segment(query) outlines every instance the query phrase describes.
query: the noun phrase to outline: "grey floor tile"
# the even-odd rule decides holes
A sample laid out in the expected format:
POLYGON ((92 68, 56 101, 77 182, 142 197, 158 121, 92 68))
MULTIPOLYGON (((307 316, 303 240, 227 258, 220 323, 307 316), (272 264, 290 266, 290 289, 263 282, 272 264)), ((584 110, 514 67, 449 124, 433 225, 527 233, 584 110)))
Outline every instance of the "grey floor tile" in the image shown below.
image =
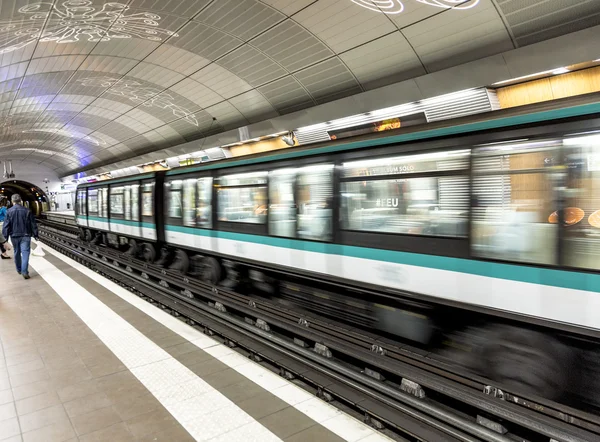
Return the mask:
POLYGON ((113 402, 113 408, 119 415, 124 422, 137 416, 149 413, 158 409, 164 408, 160 403, 152 394, 148 393, 137 397, 125 397, 119 401, 113 402))
POLYGON ((67 413, 70 418, 89 413, 103 408, 110 407, 112 404, 104 392, 97 392, 90 395, 78 398, 63 404, 67 413))
POLYGON ((305 442, 309 441, 328 442, 344 442, 345 440, 336 435, 324 427, 320 425, 316 425, 309 428, 294 434, 288 437, 284 438, 284 442, 305 442))
POLYGON ((236 405, 252 417, 257 420, 282 410, 289 407, 289 404, 275 397, 266 390, 248 399, 239 401, 236 405))
POLYGON ((289 407, 260 419, 259 422, 274 434, 281 438, 285 438, 316 425, 316 422, 292 407, 289 407))
POLYGON ((11 402, 1 405, 0 406, 0 421, 1 421, 12 418, 17 417, 17 413, 15 407, 15 403, 11 402))
POLYGON ((222 394, 235 403, 249 399, 258 395, 266 391, 263 388, 250 380, 244 377, 242 381, 225 387, 221 389, 219 389, 222 394))
POLYGON ((83 435, 106 428, 121 422, 121 420, 117 413, 110 407, 106 407, 94 411, 71 418, 71 421, 78 435, 83 435))
POLYGON ((11 389, 6 389, 1 391, 0 392, 0 405, 2 405, 14 401, 14 397, 11 389))
POLYGON ((13 388, 37 382, 50 379, 50 376, 47 370, 45 369, 41 369, 26 373, 10 376, 10 382, 13 388))
POLYGON ((38 429, 23 433, 23 442, 63 442, 72 439, 76 436, 75 432, 69 420, 64 419, 38 429))
MULTIPOLYGON (((129 442, 135 440, 125 423, 121 422, 113 425, 87 434, 79 437, 79 442, 129 442)), ((171 442, 178 442, 175 438, 171 442)))
POLYGON ((230 368, 208 375, 204 376, 203 379, 205 381, 214 388, 220 391, 222 389, 229 386, 240 383, 247 379, 236 371, 230 368))
POLYGON ((68 417, 61 403, 38 411, 37 411, 23 415, 19 417, 22 432, 24 433, 48 426, 60 421, 68 420, 68 417))
MULTIPOLYGON (((184 365, 189 366, 201 363, 207 361, 211 361, 215 360, 213 356, 206 352, 196 347, 196 350, 189 351, 177 356, 174 356, 174 358, 184 365)), ((221 363, 221 368, 226 368, 228 367, 221 363)))
POLYGON ((186 430, 179 426, 176 426, 171 428, 147 435, 138 439, 137 442, 194 442, 195 440, 186 430))
POLYGON ((60 399, 58 395, 55 391, 51 390, 38 395, 19 400, 16 403, 16 408, 18 415, 24 415, 47 408, 61 403, 60 399))
POLYGON ((46 380, 40 381, 25 385, 17 387, 13 387, 12 390, 15 400, 19 400, 34 396, 50 391, 54 391, 55 389, 54 383, 48 379, 46 380))
POLYGON ((80 382, 71 384, 57 389, 57 393, 62 402, 67 402, 83 397, 90 395, 99 391, 98 383, 96 379, 91 379, 80 382))
POLYGON ((21 433, 17 417, 1 421, 0 422, 0 434, 7 438, 15 436, 19 436, 21 433))
POLYGON ((170 413, 163 409, 159 409, 151 412, 140 415, 126 421, 128 427, 134 437, 139 438, 151 434, 164 431, 174 426, 180 426, 178 422, 174 419, 170 413))

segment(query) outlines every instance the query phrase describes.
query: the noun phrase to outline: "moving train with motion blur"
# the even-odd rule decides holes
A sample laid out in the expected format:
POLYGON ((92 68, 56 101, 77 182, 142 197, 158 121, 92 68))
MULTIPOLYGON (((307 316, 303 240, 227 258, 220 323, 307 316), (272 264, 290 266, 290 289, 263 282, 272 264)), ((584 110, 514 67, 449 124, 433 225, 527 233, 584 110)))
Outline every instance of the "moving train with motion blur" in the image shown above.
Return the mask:
POLYGON ((301 308, 426 346, 435 346, 454 363, 483 376, 516 394, 531 394, 554 399, 576 396, 597 407, 600 396, 600 359, 597 345, 600 328, 600 103, 593 102, 558 108, 530 106, 488 114, 317 145, 79 185, 77 192, 76 217, 83 239, 119 248, 127 253, 213 283, 248 289, 301 308))

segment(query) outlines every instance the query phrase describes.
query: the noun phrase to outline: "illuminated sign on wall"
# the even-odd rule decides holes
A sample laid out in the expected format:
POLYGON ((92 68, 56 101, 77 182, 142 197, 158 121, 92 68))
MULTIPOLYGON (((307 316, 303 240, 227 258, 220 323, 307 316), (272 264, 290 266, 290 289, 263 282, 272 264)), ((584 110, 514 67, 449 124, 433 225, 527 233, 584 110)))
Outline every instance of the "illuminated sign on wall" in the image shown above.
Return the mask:
MULTIPOLYGON (((408 0, 351 0, 353 3, 375 12, 379 12, 390 15, 401 14, 405 8, 403 1, 410 1, 408 0)), ((447 9, 463 10, 472 8, 478 4, 480 0, 413 0, 413 1, 427 5, 447 9)))

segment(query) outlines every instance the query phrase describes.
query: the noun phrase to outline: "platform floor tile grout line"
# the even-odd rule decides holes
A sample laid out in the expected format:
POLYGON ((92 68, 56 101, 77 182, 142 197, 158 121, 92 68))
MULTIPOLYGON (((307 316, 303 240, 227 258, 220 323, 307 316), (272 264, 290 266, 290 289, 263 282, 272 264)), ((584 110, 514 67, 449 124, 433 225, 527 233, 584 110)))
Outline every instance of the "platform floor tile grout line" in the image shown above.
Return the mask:
MULTIPOLYGON (((163 405, 196 440, 203 441, 221 437, 234 430, 248 427, 255 420, 228 399, 151 341, 93 295, 58 269, 44 258, 33 257, 30 265, 101 340, 163 405), (216 408, 213 404, 218 401, 221 406, 216 408), (176 388, 184 384, 186 388, 176 388)), ((268 442, 281 440, 260 424, 252 426, 252 434, 246 434, 246 440, 253 439, 268 442)), ((224 440, 236 440, 227 436, 224 440)))
POLYGON ((341 411, 267 369, 240 355, 232 349, 220 343, 145 301, 122 287, 66 256, 47 246, 45 250, 112 292, 119 297, 159 322, 172 331, 178 334, 209 354, 290 405, 336 435, 349 442, 388 442, 392 440, 383 434, 351 416, 341 411))

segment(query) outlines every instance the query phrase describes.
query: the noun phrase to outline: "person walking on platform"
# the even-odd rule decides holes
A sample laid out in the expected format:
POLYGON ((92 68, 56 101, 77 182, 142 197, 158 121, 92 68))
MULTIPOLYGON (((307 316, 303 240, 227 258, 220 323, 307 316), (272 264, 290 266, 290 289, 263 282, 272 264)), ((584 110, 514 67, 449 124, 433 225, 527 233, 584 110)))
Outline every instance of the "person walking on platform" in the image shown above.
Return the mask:
POLYGON ((14 194, 11 198, 13 205, 7 212, 6 218, 2 229, 2 233, 5 238, 10 238, 14 249, 14 259, 17 271, 26 279, 30 279, 28 267, 31 243, 32 236, 37 240, 38 236, 38 230, 36 221, 34 216, 28 209, 23 206, 23 202, 19 194, 14 194))
POLYGON ((0 253, 1 259, 11 259, 6 253, 7 250, 10 250, 10 246, 7 241, 2 235, 1 230, 2 232, 2 228, 7 212, 7 207, 6 209, 7 201, 3 196, 0 200, 0 253))

